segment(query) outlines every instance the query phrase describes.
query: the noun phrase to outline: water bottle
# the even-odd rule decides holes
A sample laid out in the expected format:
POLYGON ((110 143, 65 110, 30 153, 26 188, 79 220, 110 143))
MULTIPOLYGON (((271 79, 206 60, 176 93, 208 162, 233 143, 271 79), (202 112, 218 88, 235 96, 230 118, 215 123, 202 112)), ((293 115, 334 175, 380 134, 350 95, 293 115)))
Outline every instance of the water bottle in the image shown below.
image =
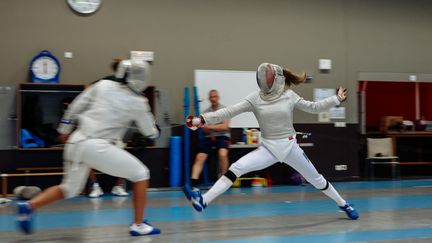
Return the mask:
POLYGON ((242 142, 245 144, 247 144, 247 135, 248 131, 247 128, 243 128, 242 138, 242 142))

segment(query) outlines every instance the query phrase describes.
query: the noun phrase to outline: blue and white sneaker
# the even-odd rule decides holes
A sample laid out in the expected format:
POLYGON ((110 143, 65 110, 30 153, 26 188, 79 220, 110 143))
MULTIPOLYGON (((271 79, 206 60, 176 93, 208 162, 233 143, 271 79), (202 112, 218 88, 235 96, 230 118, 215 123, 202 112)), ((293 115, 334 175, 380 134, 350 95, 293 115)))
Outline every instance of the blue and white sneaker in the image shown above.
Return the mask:
POLYGON ((359 216, 356 210, 348 203, 347 202, 345 206, 340 206, 339 208, 345 212, 350 219, 354 220, 358 219, 359 216))
POLYGON ((200 212, 204 210, 207 206, 208 205, 204 203, 201 193, 200 189, 196 188, 194 188, 192 189, 189 185, 185 185, 183 189, 185 195, 188 199, 192 201, 192 205, 196 211, 200 212))
POLYGON ((139 224, 137 224, 133 223, 130 227, 130 231, 129 232, 131 236, 138 236, 151 235, 160 234, 161 232, 162 231, 158 228, 154 227, 150 224, 149 224, 147 220, 144 220, 143 223, 139 224))
POLYGON ((28 202, 24 202, 22 203, 17 203, 17 225, 18 227, 23 233, 30 234, 33 232, 33 222, 32 211, 31 207, 28 202))
POLYGON ((191 200, 192 200, 192 205, 196 211, 201 212, 208 206, 206 205, 208 204, 204 203, 203 198, 199 189, 195 189, 191 192, 193 192, 191 200))

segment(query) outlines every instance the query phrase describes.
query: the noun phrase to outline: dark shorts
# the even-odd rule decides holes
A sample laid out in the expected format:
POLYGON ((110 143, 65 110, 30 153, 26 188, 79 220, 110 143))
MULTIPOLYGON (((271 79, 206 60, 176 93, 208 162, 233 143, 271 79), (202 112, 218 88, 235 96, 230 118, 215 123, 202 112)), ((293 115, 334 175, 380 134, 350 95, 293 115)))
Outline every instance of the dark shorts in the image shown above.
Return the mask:
POLYGON ((224 149, 229 149, 229 148, 231 141, 229 137, 223 136, 217 136, 215 137, 204 137, 200 142, 198 148, 198 152, 200 153, 204 153, 209 154, 213 148, 215 149, 226 148, 224 149))

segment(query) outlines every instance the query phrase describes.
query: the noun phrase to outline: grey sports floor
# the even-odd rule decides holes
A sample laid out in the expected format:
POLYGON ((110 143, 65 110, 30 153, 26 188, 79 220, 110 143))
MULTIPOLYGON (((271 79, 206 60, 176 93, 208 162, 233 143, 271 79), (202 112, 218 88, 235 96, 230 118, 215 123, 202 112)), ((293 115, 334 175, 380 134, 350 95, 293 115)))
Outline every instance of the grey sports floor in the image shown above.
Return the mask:
POLYGON ((333 183, 335 187, 349 202, 354 204, 360 215, 359 220, 349 220, 344 213, 340 212, 334 202, 311 186, 276 186, 264 188, 233 188, 215 201, 202 213, 195 212, 180 191, 158 191, 150 192, 146 218, 155 226, 163 230, 161 235, 134 237, 128 235, 128 225, 132 220, 131 197, 120 198, 107 195, 99 199, 89 199, 83 196, 53 204, 39 210, 36 214, 35 222, 36 232, 31 235, 23 235, 15 230, 15 207, 13 203, 0 205, 0 242, 201 242, 233 242, 237 243, 276 242, 432 242, 432 179, 420 180, 378 181, 333 183))

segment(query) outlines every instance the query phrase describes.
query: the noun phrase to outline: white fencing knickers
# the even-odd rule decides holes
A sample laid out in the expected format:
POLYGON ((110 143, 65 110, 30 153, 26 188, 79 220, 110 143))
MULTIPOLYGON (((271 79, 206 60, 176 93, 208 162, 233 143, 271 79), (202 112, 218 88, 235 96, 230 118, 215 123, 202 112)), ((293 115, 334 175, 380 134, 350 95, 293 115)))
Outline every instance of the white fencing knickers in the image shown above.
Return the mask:
MULTIPOLYGON (((320 174, 318 172, 314 166, 307 157, 306 155, 296 142, 293 146, 291 150, 285 158, 283 162, 287 164, 297 171, 310 183, 317 189, 324 189, 327 183, 326 179, 320 174)), ((230 166, 229 170, 230 170, 238 177, 250 172, 260 170, 268 167, 279 161, 266 147, 261 145, 255 150, 244 156, 230 166)))
POLYGON ((77 132, 74 132, 69 139, 70 143, 66 144, 64 152, 64 176, 61 185, 65 198, 73 197, 79 194, 83 189, 87 181, 90 169, 91 168, 113 176, 127 179, 133 182, 148 180, 150 177, 148 168, 138 159, 123 149, 117 147, 108 141, 103 139, 91 139, 81 140, 75 143, 74 142, 79 135, 74 137, 77 132))
MULTIPOLYGON (((321 190, 328 196, 338 203, 339 206, 343 206, 346 202, 344 201, 333 187, 316 169, 296 142, 292 141, 294 143, 291 149, 283 161, 285 163, 291 166, 297 171, 310 183, 316 188, 321 190)), ((247 154, 234 163, 229 167, 229 171, 235 174, 236 177, 240 177, 245 174, 254 171, 260 170, 268 167, 280 161, 264 146, 260 145, 257 149, 247 154)), ((222 176, 207 193, 203 194, 203 199, 206 204, 209 203, 228 189, 233 183, 232 179, 227 178, 226 176, 222 176)))

